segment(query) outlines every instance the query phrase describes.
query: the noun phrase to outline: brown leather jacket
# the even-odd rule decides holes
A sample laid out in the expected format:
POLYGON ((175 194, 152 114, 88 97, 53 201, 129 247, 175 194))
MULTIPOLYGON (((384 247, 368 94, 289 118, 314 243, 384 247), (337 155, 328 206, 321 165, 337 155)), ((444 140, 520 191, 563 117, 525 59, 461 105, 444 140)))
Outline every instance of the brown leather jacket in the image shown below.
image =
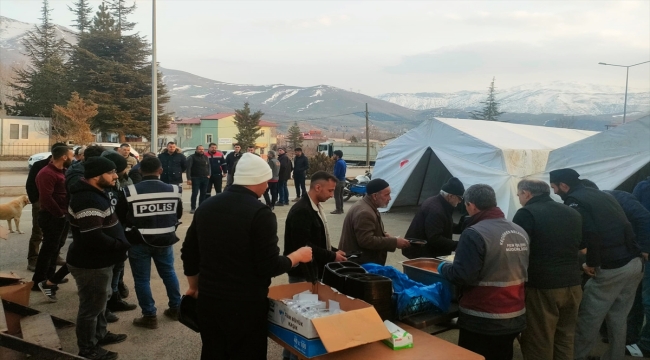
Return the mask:
POLYGON ((397 244, 397 237, 386 237, 380 214, 377 209, 372 203, 369 197, 365 196, 361 201, 357 202, 348 212, 345 218, 340 241, 339 248, 347 253, 359 251, 363 252, 361 257, 351 260, 359 264, 370 263, 385 265, 388 251, 394 252, 397 244))

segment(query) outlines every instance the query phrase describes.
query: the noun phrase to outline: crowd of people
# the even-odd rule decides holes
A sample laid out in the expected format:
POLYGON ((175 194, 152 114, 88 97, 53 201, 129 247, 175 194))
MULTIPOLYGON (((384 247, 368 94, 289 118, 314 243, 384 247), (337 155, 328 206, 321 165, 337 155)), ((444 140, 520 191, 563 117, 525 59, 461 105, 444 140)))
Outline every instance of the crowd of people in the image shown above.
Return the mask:
MULTIPOLYGON (((650 252, 650 178, 639 183, 632 194, 621 191, 603 191, 572 169, 551 170, 549 182, 523 178, 516 188, 521 207, 510 221, 499 208, 494 190, 486 184, 475 184, 466 189, 460 179, 450 178, 441 188, 440 193, 424 201, 403 237, 391 235, 385 228, 379 210, 391 202, 390 184, 379 177, 368 182, 364 197, 344 213, 341 195, 346 170, 342 152, 336 151, 334 173, 319 171, 311 175, 309 190, 305 185, 309 163, 299 148, 292 162, 284 148, 269 152, 266 161, 249 149, 243 154, 239 143, 226 158, 210 143, 207 154, 201 145, 186 159, 171 142, 162 154, 145 153, 139 162, 130 155, 128 143, 113 152, 95 144, 75 153, 64 144, 54 144, 51 157, 35 164, 31 170, 26 185, 33 207, 34 226, 29 246, 29 268, 34 270, 34 291, 42 291, 48 300, 55 301, 58 288, 70 273, 78 287, 79 305, 76 330, 80 356, 91 359, 115 359, 118 355, 101 347, 126 340, 126 335, 109 333, 106 323, 119 320, 114 312, 134 310, 136 306, 125 301, 130 291, 123 281, 125 260, 129 260, 141 316, 132 321, 135 326, 152 329, 158 328, 157 310, 150 289, 152 259, 164 284, 169 299, 164 315, 177 320, 182 295, 174 268, 173 245, 180 240, 175 234, 183 212, 182 196, 183 172, 192 188, 191 207, 192 219, 180 251, 189 288, 184 294, 197 298, 198 321, 203 344, 202 359, 266 359, 267 294, 271 278, 288 272, 289 284, 321 278, 327 262, 347 261, 351 253, 355 262, 385 265, 388 253, 400 249, 407 258, 453 256, 453 260, 440 262, 437 272, 459 288, 458 345, 485 356, 486 360, 512 359, 514 339, 519 336, 524 359, 589 359, 596 342, 602 339, 610 344, 601 359, 621 359, 625 353, 650 358, 650 326, 642 321, 650 314, 650 272, 644 267, 650 252), (274 207, 289 205, 287 183, 293 177, 298 195, 285 220, 284 251, 278 247, 278 226, 274 207), (334 196, 337 208, 330 214, 345 214, 337 249, 322 204, 334 196), (70 229, 73 239, 65 259, 58 255, 70 229), (454 224, 454 212, 460 205, 464 215, 454 224), (412 239, 427 240, 424 246, 410 244, 412 239), (562 199, 563 204, 551 198, 551 190, 562 199), (210 196, 212 186, 221 196, 210 196), (222 193, 221 182, 225 177, 226 187, 222 193)), ((284 359, 296 358, 285 350, 284 359)))

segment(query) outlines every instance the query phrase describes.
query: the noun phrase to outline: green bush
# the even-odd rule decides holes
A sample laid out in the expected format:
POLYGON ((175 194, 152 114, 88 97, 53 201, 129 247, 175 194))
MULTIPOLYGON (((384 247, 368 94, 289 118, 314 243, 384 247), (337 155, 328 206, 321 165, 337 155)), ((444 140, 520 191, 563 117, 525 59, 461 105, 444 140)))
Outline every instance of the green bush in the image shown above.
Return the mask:
POLYGON ((334 173, 333 172, 335 161, 331 158, 324 154, 320 153, 314 156, 309 158, 309 168, 307 172, 307 176, 308 178, 316 172, 319 171, 325 171, 330 173, 334 173))

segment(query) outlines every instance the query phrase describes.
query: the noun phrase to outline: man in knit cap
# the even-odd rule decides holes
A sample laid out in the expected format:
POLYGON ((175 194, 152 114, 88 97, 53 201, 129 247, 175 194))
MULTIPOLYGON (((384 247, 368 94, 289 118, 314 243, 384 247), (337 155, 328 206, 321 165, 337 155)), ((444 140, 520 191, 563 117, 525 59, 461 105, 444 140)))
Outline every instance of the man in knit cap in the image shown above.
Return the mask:
POLYGON ((126 253, 130 245, 127 240, 106 190, 114 185, 117 178, 114 163, 104 157, 94 157, 85 161, 84 178, 76 183, 72 188, 69 209, 70 221, 73 237, 67 256, 68 267, 77 284, 79 300, 79 307, 76 324, 76 333, 80 356, 91 359, 102 359, 109 360, 118 358, 117 353, 105 350, 101 346, 124 341, 127 336, 123 334, 114 334, 107 331, 107 321, 105 315, 106 302, 111 293, 111 279, 113 275, 113 267, 116 263, 123 262, 127 257, 126 253))
POLYGON ((233 179, 233 184, 218 196, 208 198, 196 211, 186 235, 181 251, 184 271, 188 279, 189 288, 186 294, 198 298, 197 308, 203 346, 202 359, 222 359, 234 358, 260 360, 266 359, 267 339, 268 288, 271 283, 271 278, 285 273, 298 264, 311 261, 312 257, 311 247, 303 247, 283 257, 278 247, 277 218, 270 208, 258 200, 263 194, 272 175, 271 169, 263 158, 246 152, 239 160, 233 179))
POLYGON ((643 265, 640 248, 636 242, 633 229, 620 205, 614 197, 597 189, 585 187, 581 182, 578 174, 574 169, 567 168, 550 171, 550 182, 554 192, 562 198, 565 204, 578 211, 582 217, 582 249, 586 249, 586 260, 582 267, 584 272, 593 278, 589 279, 584 287, 582 300, 579 310, 574 349, 574 359, 586 359, 599 337, 598 332, 603 320, 607 321, 609 347, 601 359, 620 359, 624 357, 626 341, 626 320, 633 303, 637 287, 643 276, 643 265))
POLYGON ((366 195, 351 208, 345 217, 339 247, 347 254, 360 251, 363 253, 354 261, 360 264, 371 263, 385 265, 388 251, 394 252, 396 248, 403 249, 410 246, 410 242, 404 238, 392 236, 385 232, 379 209, 387 206, 391 199, 389 185, 385 180, 377 178, 370 181, 366 187, 366 195))
POLYGON ((463 200, 464 187, 462 183, 459 179, 452 177, 442 187, 439 194, 429 198, 422 203, 418 212, 412 221, 406 233, 405 237, 409 239, 420 239, 428 241, 425 246, 414 246, 403 250, 402 252, 406 257, 411 259, 421 257, 435 257, 449 255, 456 250, 458 242, 451 239, 454 233, 460 234, 460 226, 454 224, 453 219, 453 214, 454 210, 463 200))

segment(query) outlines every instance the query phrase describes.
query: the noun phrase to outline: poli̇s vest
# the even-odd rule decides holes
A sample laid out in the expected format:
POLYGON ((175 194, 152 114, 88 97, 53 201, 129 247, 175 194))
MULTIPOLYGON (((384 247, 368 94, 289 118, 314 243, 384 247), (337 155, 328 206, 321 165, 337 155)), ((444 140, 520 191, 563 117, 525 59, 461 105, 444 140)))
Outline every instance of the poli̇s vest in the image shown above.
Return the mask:
POLYGON ((179 240, 175 233, 176 228, 178 223, 177 212, 183 189, 176 185, 167 184, 159 180, 146 180, 134 185, 130 185, 124 189, 129 209, 128 221, 132 226, 126 229, 127 232, 135 232, 132 236, 141 236, 143 242, 151 246, 164 247, 172 245, 179 240))

